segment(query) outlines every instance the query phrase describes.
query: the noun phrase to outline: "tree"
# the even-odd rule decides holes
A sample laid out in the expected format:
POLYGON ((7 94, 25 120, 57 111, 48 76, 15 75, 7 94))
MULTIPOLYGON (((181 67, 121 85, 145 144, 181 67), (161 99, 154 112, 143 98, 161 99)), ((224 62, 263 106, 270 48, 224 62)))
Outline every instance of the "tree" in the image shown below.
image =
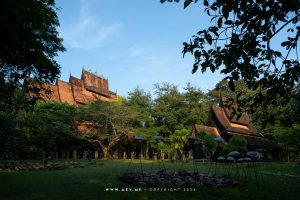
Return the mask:
POLYGON ((128 132, 133 130, 132 123, 138 118, 138 114, 129 108, 125 106, 123 102, 118 100, 114 102, 105 102, 97 101, 90 104, 84 107, 80 107, 77 114, 76 121, 77 137, 87 140, 91 142, 96 142, 102 149, 105 158, 108 158, 110 150, 115 146, 118 142, 126 137, 128 132))
POLYGON ((215 101, 219 100, 220 95, 234 100, 237 102, 237 99, 236 99, 238 96, 238 99, 245 99, 250 97, 254 95, 256 91, 251 90, 247 87, 246 83, 242 80, 238 80, 234 82, 235 86, 235 91, 233 91, 229 88, 227 80, 223 80, 219 82, 218 82, 213 90, 210 90, 208 94, 211 100, 215 101))
POLYGON ((211 135, 208 135, 206 134, 203 139, 202 141, 203 149, 210 161, 212 161, 212 158, 215 151, 217 147, 217 143, 216 143, 211 135))
POLYGON ((0 101, 0 154, 0 158, 2 153, 3 156, 8 156, 11 158, 18 148, 19 140, 19 134, 16 128, 16 124, 19 119, 21 115, 21 111, 26 109, 26 105, 24 104, 24 100, 25 98, 22 91, 18 89, 12 92, 10 100, 10 104, 6 104, 6 102, 0 101))
POLYGON ((16 140, 16 121, 20 115, 18 114, 25 109, 27 103, 22 86, 26 77, 31 77, 36 79, 37 81, 48 82, 54 81, 59 76, 60 68, 58 64, 54 59, 58 52, 65 50, 62 44, 62 39, 58 37, 58 33, 55 29, 59 24, 54 0, 27 0, 23 1, 11 0, 1 0, 0 5, 0 59, 0 140, 5 144, 1 147, 8 149, 13 147, 12 141, 16 140))
POLYGON ((170 159, 171 159, 173 154, 175 153, 179 153, 179 157, 180 155, 183 159, 183 148, 187 140, 187 136, 191 135, 190 134, 190 131, 187 129, 183 128, 183 129, 174 131, 174 134, 170 135, 168 139, 167 137, 167 147, 170 159))
POLYGON ((152 104, 152 101, 151 94, 146 92, 141 88, 140 87, 136 87, 133 91, 128 92, 127 103, 129 105, 145 108, 150 108, 152 104))
POLYGON ((163 136, 167 137, 172 134, 177 130, 184 128, 184 121, 187 117, 189 113, 185 110, 184 103, 182 94, 178 90, 177 86, 166 83, 161 84, 155 84, 155 93, 157 97, 154 101, 154 105, 153 110, 152 117, 154 121, 154 126, 160 127, 160 132, 163 136))
POLYGON ((151 126, 152 126, 151 111, 152 113, 153 104, 151 96, 151 94, 146 92, 141 88, 140 87, 136 87, 133 91, 128 92, 128 98, 127 96, 126 106, 128 106, 135 111, 140 113, 140 118, 135 125, 135 127, 140 128, 147 128, 148 131, 151 126))
POLYGON ((73 136, 75 131, 74 128, 74 121, 75 107, 72 106, 65 103, 49 102, 37 102, 32 111, 27 112, 23 112, 18 123, 18 129, 21 133, 23 140, 24 144, 21 145, 30 152, 36 153, 40 153, 43 151, 52 151, 59 148, 64 149, 68 148, 74 142, 76 138, 73 136))
MULTIPOLYGON (((183 42, 183 54, 191 53, 195 57, 192 73, 195 73, 200 67, 202 74, 208 69, 214 72, 217 70, 226 75, 225 79, 229 81, 229 86, 233 91, 235 88, 234 81, 242 79, 251 90, 259 90, 248 100, 253 99, 253 104, 264 104, 276 103, 277 96, 283 96, 286 101, 292 96, 295 88, 299 84, 300 70, 300 65, 298 56, 297 47, 300 35, 300 28, 299 24, 300 16, 300 2, 297 0, 283 1, 285 0, 271 0, 267 1, 259 0, 255 1, 231 0, 227 1, 223 0, 204 0, 203 4, 205 8, 204 10, 214 23, 208 28, 198 31, 193 37, 190 42, 183 42), (281 42, 281 49, 275 45, 278 40, 281 42)), ((193 2, 197 4, 198 0, 184 0, 184 8, 186 8, 193 2)))
POLYGON ((161 84, 155 84, 155 93, 157 97, 154 101, 153 112, 152 117, 154 121, 154 126, 160 127, 160 131, 162 135, 167 136, 174 134, 175 130, 180 130, 184 128, 190 129, 192 124, 199 123, 204 123, 207 118, 208 110, 209 106, 208 105, 206 96, 199 88, 193 87, 189 84, 185 87, 183 92, 179 92, 178 87, 174 85, 166 83, 161 84))
POLYGON ((237 151, 241 153, 246 153, 247 151, 247 140, 242 136, 234 135, 236 136, 232 136, 229 141, 229 145, 231 146, 234 151, 237 151))
POLYGON ((290 158, 290 154, 288 153, 293 152, 298 154, 294 157, 298 157, 299 160, 300 144, 300 124, 295 124, 289 127, 286 127, 278 125, 273 126, 274 132, 272 135, 279 143, 287 153, 287 159, 289 162, 290 158))
POLYGON ((300 119, 300 93, 298 88, 298 91, 295 96, 296 97, 291 98, 289 102, 284 105, 269 105, 264 109, 257 109, 253 114, 253 121, 257 129, 263 134, 270 139, 275 141, 280 144, 283 149, 286 153, 287 159, 288 161, 290 158, 291 152, 295 153, 300 151, 299 141, 300 141, 299 129, 300 119))
MULTIPOLYGON (((251 99, 258 91, 258 89, 254 91, 248 88, 246 84, 243 80, 240 80, 234 81, 235 88, 235 92, 231 90, 228 84, 229 83, 227 80, 223 80, 216 84, 216 85, 214 89, 209 91, 208 94, 210 101, 217 103, 219 101, 220 95, 227 98, 227 102, 223 102, 225 106, 230 108, 233 104, 233 103, 237 103, 243 106, 238 108, 239 113, 240 112, 248 112, 249 114, 254 113, 256 109, 257 110, 263 109, 266 105, 263 107, 259 105, 255 105, 253 99, 251 99)), ((232 113, 234 115, 238 113, 232 113)))
POLYGON ((186 119, 185 125, 189 126, 195 124, 205 124, 208 117, 209 109, 209 99, 207 94, 206 94, 198 88, 193 86, 189 83, 188 82, 184 88, 184 90, 183 95, 185 104, 184 106, 188 113, 189 113, 186 119))
POLYGON ((22 84, 25 77, 32 77, 43 82, 48 81, 52 82, 57 78, 60 72, 60 68, 58 64, 54 59, 58 51, 64 51, 65 49, 62 45, 62 39, 58 37, 58 33, 56 28, 59 24, 54 0, 28 0, 24 1, 8 0, 3 0, 0 4, 0 22, 1 28, 0 33, 0 82, 1 87, 6 86, 14 89, 22 84))

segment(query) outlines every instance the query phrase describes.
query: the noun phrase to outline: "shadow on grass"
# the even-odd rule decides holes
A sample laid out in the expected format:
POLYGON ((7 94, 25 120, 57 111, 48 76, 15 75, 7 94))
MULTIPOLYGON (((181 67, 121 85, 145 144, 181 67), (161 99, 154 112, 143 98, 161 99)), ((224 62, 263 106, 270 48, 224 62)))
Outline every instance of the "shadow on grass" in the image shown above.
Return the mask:
MULTIPOLYGON (((227 188, 207 188, 209 187, 196 188, 195 191, 188 191, 189 188, 183 188, 179 191, 153 191, 155 189, 139 187, 142 191, 106 191, 107 188, 124 189, 132 189, 136 188, 118 181, 117 176, 126 172, 128 165, 131 160, 97 160, 95 164, 89 164, 89 161, 81 160, 75 160, 84 166, 84 168, 62 170, 56 171, 9 171, 11 172, 0 171, 0 199, 97 199, 197 199, 253 199, 258 200, 279 199, 292 200, 299 198, 300 190, 300 168, 293 163, 269 163, 263 164, 260 168, 266 183, 257 187, 253 178, 251 180, 243 181, 240 187, 236 188, 229 187, 227 188)), ((167 161, 165 163, 166 168, 170 170, 179 170, 181 163, 179 162, 174 164, 167 161)), ((205 172, 209 171, 209 164, 203 163, 199 163, 198 170, 205 172)), ((144 171, 145 170, 151 169, 152 161, 146 160, 142 161, 144 171)), ((140 165, 140 160, 133 160, 132 165, 132 170, 139 169, 140 165)), ((190 171, 194 170, 192 163, 185 163, 183 169, 190 171)), ((158 160, 153 163, 157 164, 158 160)))

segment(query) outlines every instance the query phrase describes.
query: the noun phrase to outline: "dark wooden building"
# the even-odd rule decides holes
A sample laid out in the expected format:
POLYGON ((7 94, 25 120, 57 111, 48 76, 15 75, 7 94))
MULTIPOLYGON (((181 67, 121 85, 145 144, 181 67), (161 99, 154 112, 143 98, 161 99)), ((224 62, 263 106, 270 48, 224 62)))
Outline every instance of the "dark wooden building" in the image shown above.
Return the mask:
POLYGON ((247 140, 248 146, 248 150, 260 149, 264 149, 272 151, 277 151, 281 148, 279 145, 267 139, 260 133, 257 130, 252 123, 250 116, 248 114, 239 112, 239 106, 234 103, 228 106, 228 100, 224 97, 220 97, 218 105, 212 105, 210 108, 208 120, 206 125, 199 125, 197 124, 193 125, 192 134, 194 136, 199 132, 203 132, 212 136, 215 138, 222 138, 225 142, 229 142, 229 139, 233 136, 237 135, 242 136, 247 140))
POLYGON ((74 105, 86 104, 97 100, 106 101, 111 101, 118 96, 117 94, 109 90, 108 79, 104 79, 104 78, 91 73, 83 69, 81 79, 75 78, 77 77, 70 76, 69 81, 70 82, 66 82, 61 80, 57 80, 55 85, 47 84, 39 84, 32 80, 28 86, 29 92, 29 98, 36 98, 41 99, 45 101, 64 102, 69 104, 74 105), (38 93, 33 91, 39 89, 38 93))

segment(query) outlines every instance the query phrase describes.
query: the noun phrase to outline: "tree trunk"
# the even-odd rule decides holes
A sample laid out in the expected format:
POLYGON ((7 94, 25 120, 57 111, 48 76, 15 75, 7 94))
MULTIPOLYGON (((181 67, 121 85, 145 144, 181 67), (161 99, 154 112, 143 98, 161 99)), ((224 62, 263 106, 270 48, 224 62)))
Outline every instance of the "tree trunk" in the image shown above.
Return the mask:
POLYGON ((97 155, 99 155, 97 150, 96 152, 95 150, 94 156, 95 154, 95 159, 98 159, 99 156, 97 155))
POLYGON ((87 159, 88 151, 86 150, 84 150, 83 155, 83 160, 86 160, 87 159))
POLYGON ((103 156, 106 160, 109 156, 109 149, 105 147, 102 148, 103 152, 103 156))

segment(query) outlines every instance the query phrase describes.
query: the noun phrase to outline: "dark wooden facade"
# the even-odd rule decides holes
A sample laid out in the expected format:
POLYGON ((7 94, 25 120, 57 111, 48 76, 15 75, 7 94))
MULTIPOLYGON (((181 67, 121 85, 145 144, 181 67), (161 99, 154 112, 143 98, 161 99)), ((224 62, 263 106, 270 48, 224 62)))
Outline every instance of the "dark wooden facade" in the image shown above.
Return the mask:
POLYGON ((71 76, 70 75, 69 82, 65 82, 61 80, 57 80, 55 85, 45 84, 39 84, 33 81, 32 80, 28 86, 30 98, 36 98, 41 99, 47 101, 61 102, 65 102, 72 105, 85 104, 98 100, 105 101, 111 101, 118 96, 117 94, 109 90, 108 80, 91 73, 87 71, 83 70, 82 73, 81 79, 71 76), (38 93, 32 91, 31 89, 35 89, 40 88, 38 93))

